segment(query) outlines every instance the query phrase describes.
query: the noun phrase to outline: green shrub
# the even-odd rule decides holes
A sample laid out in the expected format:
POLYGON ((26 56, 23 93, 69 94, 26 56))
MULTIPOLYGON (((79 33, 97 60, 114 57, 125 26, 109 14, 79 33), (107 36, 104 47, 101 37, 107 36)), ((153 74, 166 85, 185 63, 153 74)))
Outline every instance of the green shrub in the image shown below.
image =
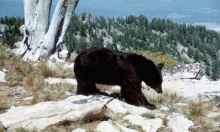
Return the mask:
POLYGON ((164 65, 164 66, 163 70, 172 68, 173 67, 177 65, 178 65, 179 62, 176 60, 170 57, 171 56, 164 55, 160 52, 155 52, 155 53, 148 51, 145 52, 141 51, 136 51, 133 53, 136 53, 145 57, 148 59, 152 60, 155 64, 163 63, 164 65))

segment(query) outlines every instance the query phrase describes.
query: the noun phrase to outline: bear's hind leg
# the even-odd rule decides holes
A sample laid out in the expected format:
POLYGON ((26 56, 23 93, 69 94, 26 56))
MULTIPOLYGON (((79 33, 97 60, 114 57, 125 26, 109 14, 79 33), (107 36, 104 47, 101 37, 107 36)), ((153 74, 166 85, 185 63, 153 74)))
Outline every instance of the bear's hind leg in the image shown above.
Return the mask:
POLYGON ((100 90, 96 89, 95 83, 89 82, 90 81, 81 80, 77 80, 77 95, 81 94, 84 95, 96 94, 100 92, 98 91, 100 90))

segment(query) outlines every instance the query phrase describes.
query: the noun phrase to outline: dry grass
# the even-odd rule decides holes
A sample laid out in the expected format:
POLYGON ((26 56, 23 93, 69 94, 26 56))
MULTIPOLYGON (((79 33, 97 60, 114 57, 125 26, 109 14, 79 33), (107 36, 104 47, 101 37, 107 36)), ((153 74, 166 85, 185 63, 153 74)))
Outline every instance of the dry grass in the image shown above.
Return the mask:
MULTIPOLYGON (((43 96, 40 94, 39 96, 38 93, 42 92, 45 87, 49 87, 44 83, 44 79, 50 77, 63 77, 61 78, 73 77, 73 71, 72 70, 64 69, 61 67, 54 69, 48 66, 47 62, 41 62, 37 64, 32 62, 24 61, 19 57, 14 57, 6 58, 4 54, 11 53, 7 51, 5 47, 1 46, 0 47, 0 69, 6 68, 9 70, 6 75, 6 77, 7 85, 11 87, 15 87, 19 85, 22 86, 26 87, 28 91, 30 91, 33 93, 34 97, 31 102, 31 104, 34 104, 41 101, 46 100, 44 101, 54 100, 50 94, 46 94, 43 96)), ((64 90, 68 89, 69 92, 73 87, 74 86, 64 85, 63 86, 59 86, 59 90, 55 90, 53 91, 58 91, 54 99, 58 98, 63 99, 66 97, 64 93, 64 90)))
POLYGON ((47 62, 42 62, 38 64, 36 68, 38 73, 42 75, 44 78, 53 77, 57 76, 58 74, 57 70, 53 69, 48 66, 47 62))
POLYGON ((16 129, 16 132, 30 132, 28 131, 22 127, 20 127, 16 129))
POLYGON ((107 91, 111 91, 112 89, 112 85, 98 84, 96 84, 96 88, 103 92, 107 91))
POLYGON ((32 99, 30 103, 33 105, 38 103, 41 102, 50 101, 54 101, 58 100, 58 97, 56 93, 50 92, 46 92, 39 91, 32 93, 34 94, 32 99))
POLYGON ((54 69, 57 73, 57 77, 64 78, 75 78, 75 76, 73 72, 73 69, 71 69, 67 68, 67 69, 62 67, 62 65, 59 65, 54 69))
POLYGON ((205 104, 204 102, 201 98, 197 100, 191 100, 189 101, 187 106, 188 108, 187 117, 190 119, 197 120, 201 120, 206 114, 207 113, 205 109, 205 104))
POLYGON ((175 92, 167 90, 168 91, 164 91, 160 99, 162 102, 175 103, 181 102, 183 100, 183 96, 180 95, 175 92))
POLYGON ((31 73, 25 77, 24 81, 26 85, 26 86, 31 87, 35 86, 34 85, 35 74, 33 72, 31 73))
POLYGON ((5 110, 9 108, 9 106, 7 105, 8 104, 2 101, 0 101, 0 111, 3 110, 5 110))
POLYGON ((30 86, 30 87, 34 86, 34 79, 40 76, 44 78, 44 79, 50 77, 63 77, 61 78, 73 77, 73 75, 72 71, 70 72, 67 70, 61 68, 57 69, 53 69, 48 66, 47 62, 41 62, 39 63, 35 66, 33 62, 26 62, 21 60, 21 58, 17 57, 13 57, 4 62, 4 66, 7 67, 8 67, 9 71, 7 74, 6 80, 7 80, 10 86, 23 85, 30 86))
MULTIPOLYGON (((207 117, 208 112, 212 111, 214 107, 214 103, 212 102, 207 102, 205 101, 201 98, 199 98, 195 100, 191 100, 187 102, 186 106, 182 105, 184 106, 175 105, 178 103, 182 102, 184 98, 176 93, 171 91, 164 91, 163 94, 159 95, 158 98, 149 98, 149 101, 159 105, 164 104, 169 108, 169 113, 174 112, 181 113, 185 115, 186 115, 187 118, 193 121, 198 124, 202 125, 203 128, 207 131, 215 128, 214 125, 214 120, 220 120, 217 118, 211 118, 207 117)), ((163 122, 163 125, 166 126, 168 121, 166 118, 162 118, 163 122)))
MULTIPOLYGON (((76 93, 75 89, 76 90, 73 85, 67 84, 63 83, 65 84, 58 84, 50 85, 43 83, 43 80, 41 86, 40 83, 35 83, 37 84, 32 87, 33 97, 33 98, 30 103, 31 104, 35 104, 40 102, 51 101, 55 101, 62 100, 68 97, 70 96, 68 95, 67 94, 66 96, 65 91, 67 91, 72 94, 74 95, 76 93)), ((41 77, 42 79, 44 78, 42 77, 41 77)))
POLYGON ((135 125, 129 122, 126 122, 124 125, 128 128, 136 130, 139 132, 144 132, 141 126, 135 125))
POLYGON ((211 130, 214 129, 214 124, 212 119, 208 118, 203 118, 201 122, 202 126, 207 130, 211 130))
POLYGON ((39 100, 40 96, 39 98, 39 93, 37 92, 35 92, 31 101, 32 106, 33 105, 38 103, 40 99, 39 100))
POLYGON ((0 70, 4 68, 2 67, 5 67, 5 62, 7 59, 5 56, 5 54, 9 53, 9 52, 6 47, 5 47, 1 45, 0 48, 0 70))
POLYGON ((188 119, 192 120, 196 123, 201 124, 205 130, 210 130, 214 128, 214 122, 213 124, 214 119, 207 117, 207 114, 211 111, 213 110, 214 104, 209 102, 204 101, 202 98, 198 98, 198 99, 188 101, 188 103, 186 107, 182 109, 182 113, 186 115, 188 119))
POLYGON ((142 116, 148 119, 152 119, 156 117, 155 113, 153 112, 146 112, 148 113, 144 113, 140 116, 142 116))
POLYGON ((56 100, 54 95, 52 93, 48 92, 46 92, 43 97, 43 101, 55 101, 56 100))
POLYGON ((109 120, 109 119, 113 121, 119 121, 123 119, 127 114, 117 113, 114 112, 109 109, 108 108, 104 114, 105 115, 103 119, 104 120, 109 120))
POLYGON ((32 91, 35 91, 42 90, 44 86, 44 78, 42 76, 38 75, 37 77, 36 75, 33 81, 33 84, 32 91))
POLYGON ((155 96, 147 97, 150 103, 161 105, 162 104, 171 105, 181 102, 183 100, 183 96, 180 95, 175 92, 168 90, 165 91, 161 94, 155 96))
POLYGON ((17 57, 13 57, 11 58, 10 58, 6 61, 4 63, 5 67, 7 67, 9 71, 8 72, 6 78, 7 83, 8 81, 9 86, 23 85, 23 81, 25 77, 26 76, 30 74, 34 69, 32 66, 33 65, 29 62, 25 62, 20 59, 22 58, 17 57))
POLYGON ((75 62, 75 57, 70 57, 72 58, 66 58, 65 61, 73 63, 75 62))
POLYGON ((220 114, 218 114, 213 120, 217 122, 220 122, 220 114))

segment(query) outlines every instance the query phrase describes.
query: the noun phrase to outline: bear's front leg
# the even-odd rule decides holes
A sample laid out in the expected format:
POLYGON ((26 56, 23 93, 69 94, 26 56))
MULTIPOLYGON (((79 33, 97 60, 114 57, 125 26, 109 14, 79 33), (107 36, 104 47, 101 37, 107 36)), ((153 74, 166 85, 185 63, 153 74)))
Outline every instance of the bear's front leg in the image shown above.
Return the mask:
POLYGON ((147 108, 152 110, 157 108, 156 107, 154 104, 149 103, 147 99, 145 97, 141 91, 141 97, 138 98, 140 98, 142 103, 141 102, 141 106, 143 106, 147 108))
POLYGON ((127 103, 139 106, 143 106, 149 109, 156 109, 156 106, 155 105, 148 102, 148 101, 143 94, 141 90, 141 84, 139 85, 134 85, 127 83, 126 85, 122 86, 121 87, 121 94, 122 98, 124 98, 127 103))

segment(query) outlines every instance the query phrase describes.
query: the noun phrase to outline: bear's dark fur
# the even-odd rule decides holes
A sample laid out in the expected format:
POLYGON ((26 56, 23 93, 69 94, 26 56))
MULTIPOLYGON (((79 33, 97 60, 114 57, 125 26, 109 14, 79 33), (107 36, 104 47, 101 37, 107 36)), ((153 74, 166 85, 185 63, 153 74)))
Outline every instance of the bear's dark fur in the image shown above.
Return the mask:
POLYGON ((155 105, 149 103, 142 93, 141 90, 141 82, 143 81, 152 88, 159 93, 162 93, 162 78, 161 73, 162 65, 155 66, 153 62, 140 55, 133 54, 129 53, 125 53, 115 50, 111 50, 104 48, 91 48, 82 52, 76 57, 75 62, 74 70, 77 83, 77 94, 89 95, 90 94, 99 93, 99 91, 94 84, 98 83, 100 84, 117 85, 121 85, 121 95, 125 100, 128 103, 136 105, 141 105, 152 109, 156 108, 155 105))

